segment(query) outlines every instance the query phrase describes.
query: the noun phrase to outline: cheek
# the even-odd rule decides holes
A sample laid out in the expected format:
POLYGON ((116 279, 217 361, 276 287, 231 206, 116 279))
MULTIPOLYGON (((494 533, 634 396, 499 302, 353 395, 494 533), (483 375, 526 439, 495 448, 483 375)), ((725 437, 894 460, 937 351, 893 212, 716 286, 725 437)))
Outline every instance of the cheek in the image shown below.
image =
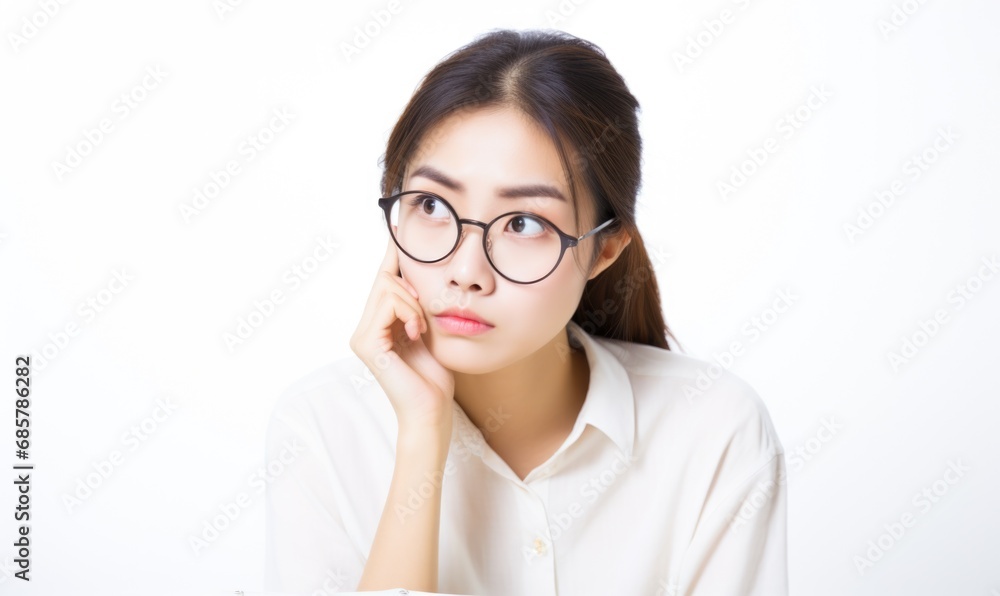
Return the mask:
POLYGON ((518 308, 520 312, 525 314, 526 325, 536 325, 542 322, 569 318, 575 310, 580 298, 585 281, 572 267, 563 268, 563 263, 559 268, 543 281, 532 285, 512 289, 509 305, 513 308, 518 308), (534 323, 527 323, 529 319, 534 323))
POLYGON ((559 265, 543 283, 547 283, 552 293, 561 296, 575 296, 580 294, 587 281, 586 273, 576 261, 573 255, 567 251, 559 265))
POLYGON ((420 289, 419 285, 422 279, 422 273, 420 264, 412 262, 409 258, 404 255, 400 254, 399 267, 401 277, 419 290, 420 289))
POLYGON ((418 264, 400 262, 400 271, 402 278, 416 290, 418 297, 418 301, 423 309, 429 312, 432 307, 432 302, 435 311, 443 310, 447 305, 437 295, 434 290, 435 286, 434 283, 433 272, 426 271, 418 264))

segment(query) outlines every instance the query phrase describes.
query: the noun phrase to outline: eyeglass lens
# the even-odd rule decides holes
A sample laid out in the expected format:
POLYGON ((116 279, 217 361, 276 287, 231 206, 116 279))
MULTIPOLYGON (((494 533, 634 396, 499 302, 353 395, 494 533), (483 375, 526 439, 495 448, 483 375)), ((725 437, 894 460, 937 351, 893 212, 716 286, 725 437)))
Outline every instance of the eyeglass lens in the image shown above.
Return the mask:
MULTIPOLYGON (((486 240, 487 255, 499 272, 510 279, 525 283, 536 281, 546 276, 555 266, 560 256, 561 240, 557 231, 543 220, 522 213, 504 216, 491 225, 486 240)), ((393 235, 404 251, 417 260, 431 262, 443 259, 455 248, 459 233, 459 223, 446 202, 438 197, 419 192, 404 193, 396 199, 390 211, 390 222, 393 235)))

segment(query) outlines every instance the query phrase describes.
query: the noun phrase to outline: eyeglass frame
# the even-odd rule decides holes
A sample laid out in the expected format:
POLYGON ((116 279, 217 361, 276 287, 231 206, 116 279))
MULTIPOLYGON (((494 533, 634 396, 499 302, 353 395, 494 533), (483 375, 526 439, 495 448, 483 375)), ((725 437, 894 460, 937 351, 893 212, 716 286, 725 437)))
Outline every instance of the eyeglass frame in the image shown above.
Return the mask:
POLYGON ((556 225, 544 217, 535 213, 526 211, 514 211, 501 214, 487 223, 469 218, 460 218, 456 210, 448 200, 434 192, 418 190, 407 190, 391 196, 378 199, 378 205, 383 211, 387 228, 393 241, 400 250, 413 260, 423 263, 436 263, 449 257, 454 253, 464 236, 465 224, 475 225, 483 229, 482 244, 484 252, 490 265, 497 274, 511 282, 525 285, 537 283, 549 277, 558 267, 567 249, 575 247, 583 240, 599 231, 618 219, 616 215, 581 236, 575 237, 565 233, 556 225), (526 282, 515 280, 502 273, 497 267, 489 254, 486 244, 490 229, 496 222, 511 215, 526 215, 539 220, 552 227, 559 237, 561 244, 559 256, 551 270, 539 279, 526 282), (428 261, 416 258, 401 246, 392 230, 391 217, 391 209, 402 196, 408 194, 422 194, 441 201, 450 211, 458 223, 458 233, 454 244, 444 256, 438 259, 428 261))

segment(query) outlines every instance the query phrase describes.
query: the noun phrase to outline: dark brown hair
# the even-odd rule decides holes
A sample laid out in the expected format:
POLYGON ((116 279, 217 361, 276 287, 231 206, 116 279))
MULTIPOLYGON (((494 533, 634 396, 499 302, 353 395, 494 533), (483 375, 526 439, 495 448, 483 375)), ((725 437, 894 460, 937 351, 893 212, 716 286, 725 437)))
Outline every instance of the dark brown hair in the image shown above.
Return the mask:
MULTIPOLYGON (((435 139, 425 138, 429 130, 448 116, 465 109, 516 107, 535 121, 551 136, 566 169, 574 203, 578 195, 577 176, 594 202, 595 220, 580 228, 580 209, 575 209, 578 229, 589 229, 615 215, 616 221, 595 235, 589 262, 594 263, 603 237, 625 231, 633 238, 613 264, 587 284, 572 320, 592 335, 670 349, 666 336, 674 337, 664 322, 656 276, 635 221, 636 198, 641 184, 641 149, 637 113, 640 106, 599 46, 564 32, 551 30, 500 30, 492 30, 447 56, 424 77, 392 131, 383 158, 382 197, 400 192, 407 166, 416 162, 417 152, 432 147, 435 139)), ((578 260, 578 249, 570 250, 578 260)))

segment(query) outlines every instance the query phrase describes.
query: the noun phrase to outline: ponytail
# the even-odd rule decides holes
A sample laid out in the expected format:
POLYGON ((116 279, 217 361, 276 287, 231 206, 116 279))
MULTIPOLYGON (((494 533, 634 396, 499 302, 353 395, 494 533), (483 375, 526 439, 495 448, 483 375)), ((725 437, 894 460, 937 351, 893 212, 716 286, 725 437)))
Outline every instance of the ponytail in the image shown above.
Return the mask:
POLYGON ((632 240, 610 266, 586 284, 581 300, 572 320, 590 335, 644 344, 669 350, 668 336, 673 338, 675 344, 679 344, 665 323, 662 312, 657 280, 652 263, 638 229, 633 228, 630 232, 632 240))

